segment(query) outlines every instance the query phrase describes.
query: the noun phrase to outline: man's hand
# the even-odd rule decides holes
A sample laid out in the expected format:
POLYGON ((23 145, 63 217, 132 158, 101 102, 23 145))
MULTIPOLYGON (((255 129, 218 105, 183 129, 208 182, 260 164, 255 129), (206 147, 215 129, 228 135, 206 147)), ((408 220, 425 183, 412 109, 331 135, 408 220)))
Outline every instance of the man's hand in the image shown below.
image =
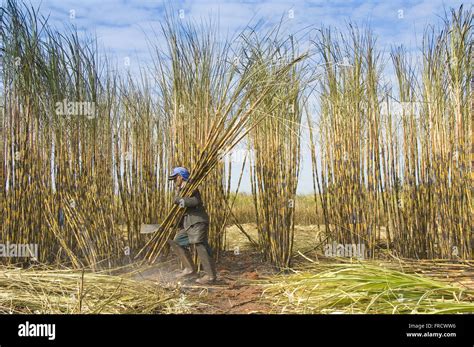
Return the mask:
POLYGON ((179 205, 180 208, 191 207, 195 207, 200 203, 200 199, 195 195, 197 194, 194 194, 190 197, 182 197, 178 195, 175 196, 174 203, 178 205, 179 205))

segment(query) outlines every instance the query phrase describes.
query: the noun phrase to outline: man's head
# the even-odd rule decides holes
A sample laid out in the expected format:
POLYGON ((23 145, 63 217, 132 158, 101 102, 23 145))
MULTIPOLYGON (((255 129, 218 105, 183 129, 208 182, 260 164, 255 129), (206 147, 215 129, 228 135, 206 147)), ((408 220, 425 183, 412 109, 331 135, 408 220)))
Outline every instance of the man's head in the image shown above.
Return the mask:
POLYGON ((175 167, 173 170, 171 175, 169 175, 168 179, 174 181, 174 183, 177 187, 181 187, 183 181, 188 181, 190 176, 189 172, 186 168, 182 167, 175 167))

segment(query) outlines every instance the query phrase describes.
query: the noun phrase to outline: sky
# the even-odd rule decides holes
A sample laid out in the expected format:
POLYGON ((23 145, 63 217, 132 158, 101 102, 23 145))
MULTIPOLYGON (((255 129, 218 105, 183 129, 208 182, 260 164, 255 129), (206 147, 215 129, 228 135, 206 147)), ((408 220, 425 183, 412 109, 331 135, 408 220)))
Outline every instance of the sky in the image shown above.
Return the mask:
MULTIPOLYGON (((408 51, 416 52, 420 47, 422 35, 427 24, 435 25, 441 23, 441 18, 446 10, 459 7, 464 1, 423 0, 419 1, 398 0, 384 1, 355 1, 351 0, 299 1, 269 0, 216 1, 206 0, 184 1, 141 0, 102 0, 98 1, 86 0, 76 1, 70 0, 25 1, 35 7, 39 7, 40 13, 47 17, 50 24, 60 29, 66 25, 73 25, 79 30, 97 37, 100 46, 107 55, 117 62, 117 66, 134 71, 150 62, 149 40, 156 42, 162 42, 159 32, 160 21, 164 19, 164 7, 172 4, 180 19, 198 21, 212 19, 218 22, 219 35, 225 36, 237 32, 249 24, 254 24, 261 20, 270 25, 285 19, 285 30, 291 33, 310 33, 323 25, 343 29, 350 22, 370 27, 377 38, 377 48, 389 54, 392 46, 404 45, 408 51)), ((302 142, 302 163, 298 189, 298 193, 311 194, 313 189, 308 137, 304 136, 302 142)), ((242 191, 250 191, 247 171, 243 179, 242 191)), ((243 156, 236 154, 233 159, 238 163, 243 156)), ((239 177, 233 177, 234 184, 239 177)))

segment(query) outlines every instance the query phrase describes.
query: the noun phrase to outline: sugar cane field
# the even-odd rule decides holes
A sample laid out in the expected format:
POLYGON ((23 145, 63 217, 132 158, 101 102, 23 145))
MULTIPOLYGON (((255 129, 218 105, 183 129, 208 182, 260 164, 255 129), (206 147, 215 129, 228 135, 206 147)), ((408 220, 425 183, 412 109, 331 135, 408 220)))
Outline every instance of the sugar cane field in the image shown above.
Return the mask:
MULTIPOLYGON (((386 43, 369 23, 349 15, 349 21, 319 20, 295 27, 299 8, 275 8, 272 22, 265 11, 243 18, 234 31, 227 31, 220 16, 230 19, 225 1, 221 11, 187 11, 166 2, 136 30, 132 41, 143 35, 147 47, 141 60, 108 49, 107 34, 99 35, 91 20, 100 14, 64 8, 64 18, 58 20, 52 2, 1 0, 0 24, 0 314, 470 314, 474 313, 474 286, 473 181, 474 177, 472 4, 441 7, 413 34, 407 11, 406 32, 416 38, 416 48, 386 43)), ((123 30, 119 17, 108 33, 123 30)), ((119 33, 113 43, 121 49, 119 33)))

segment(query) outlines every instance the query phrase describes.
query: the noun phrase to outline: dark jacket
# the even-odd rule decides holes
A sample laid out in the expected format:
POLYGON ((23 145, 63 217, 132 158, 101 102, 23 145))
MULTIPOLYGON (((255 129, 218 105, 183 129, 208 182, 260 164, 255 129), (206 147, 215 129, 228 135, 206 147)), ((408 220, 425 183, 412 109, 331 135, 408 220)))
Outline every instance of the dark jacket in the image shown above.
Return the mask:
POLYGON ((174 203, 180 205, 186 209, 183 219, 180 224, 186 229, 197 223, 209 223, 209 217, 206 211, 202 201, 201 195, 199 190, 195 190, 191 197, 180 197, 178 191, 175 196, 174 203))

